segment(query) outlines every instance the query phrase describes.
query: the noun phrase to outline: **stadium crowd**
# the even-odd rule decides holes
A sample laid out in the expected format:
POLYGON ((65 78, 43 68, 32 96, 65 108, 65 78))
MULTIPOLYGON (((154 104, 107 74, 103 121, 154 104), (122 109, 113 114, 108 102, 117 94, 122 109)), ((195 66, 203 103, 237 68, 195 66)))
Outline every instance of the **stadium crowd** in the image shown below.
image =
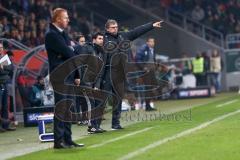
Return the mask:
POLYGON ((240 32, 240 15, 239 11, 240 7, 240 2, 237 0, 213 0, 215 1, 207 0, 153 0, 149 1, 139 0, 128 0, 133 3, 137 3, 143 7, 144 8, 150 8, 154 6, 159 6, 163 9, 168 9, 176 11, 185 15, 196 21, 204 24, 208 26, 217 30, 225 35, 227 34, 238 33, 240 32))
MULTIPOLYGON (((49 23, 51 17, 51 13, 54 6, 51 3, 51 1, 41 0, 0 0, 0 16, 0 36, 5 38, 14 39, 24 44, 29 47, 34 47, 39 45, 44 44, 44 36, 49 23), (6 10, 3 9, 8 9, 6 10)), ((88 36, 91 30, 95 32, 100 30, 95 26, 91 26, 90 22, 86 16, 79 15, 73 5, 70 12, 71 22, 71 28, 70 25, 67 29, 73 39, 77 38, 80 35, 88 36)))

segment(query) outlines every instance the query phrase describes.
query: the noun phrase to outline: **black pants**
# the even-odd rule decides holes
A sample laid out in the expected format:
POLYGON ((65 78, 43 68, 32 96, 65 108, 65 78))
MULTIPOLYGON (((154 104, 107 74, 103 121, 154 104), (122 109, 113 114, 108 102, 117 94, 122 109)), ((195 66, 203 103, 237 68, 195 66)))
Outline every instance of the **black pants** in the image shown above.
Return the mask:
MULTIPOLYGON (((66 122, 63 120, 57 118, 55 114, 54 119, 54 143, 56 144, 60 143, 64 141, 64 142, 68 142, 72 141, 71 134, 72 136, 71 127, 71 122, 66 122)), ((56 104, 60 101, 66 98, 66 96, 61 95, 55 92, 54 91, 55 104, 56 104)))
POLYGON ((203 86, 204 84, 204 77, 202 73, 194 73, 194 74, 196 78, 196 85, 199 86, 203 86))
MULTIPOLYGON (((8 95, 7 88, 7 84, 5 83, 6 84, 1 84, 0 87, 0 103, 1 107, 0 108, 1 116, 3 119, 7 119, 9 118, 8 113, 8 95)), ((4 123, 2 124, 2 128, 4 128, 6 129, 10 126, 8 124, 4 123)))
MULTIPOLYGON (((121 81, 117 80, 117 82, 113 87, 114 80, 115 82, 117 78, 118 80, 118 74, 114 74, 116 75, 116 77, 112 77, 112 80, 110 77, 110 69, 107 69, 105 75, 105 76, 101 85, 101 89, 109 92, 115 95, 116 97, 117 98, 113 98, 112 116, 112 127, 119 125, 120 125, 121 112, 122 108, 122 99, 124 95, 124 81, 121 81)), ((101 124, 101 120, 100 119, 99 125, 101 124)))
POLYGON ((85 120, 89 120, 90 122, 89 126, 97 128, 98 127, 98 123, 99 117, 94 117, 93 115, 91 116, 87 114, 91 114, 92 110, 96 107, 97 104, 94 99, 93 99, 89 97, 88 98, 90 102, 90 109, 88 105, 89 105, 86 98, 88 97, 76 97, 76 112, 78 113, 82 112, 81 118, 79 119, 85 120))

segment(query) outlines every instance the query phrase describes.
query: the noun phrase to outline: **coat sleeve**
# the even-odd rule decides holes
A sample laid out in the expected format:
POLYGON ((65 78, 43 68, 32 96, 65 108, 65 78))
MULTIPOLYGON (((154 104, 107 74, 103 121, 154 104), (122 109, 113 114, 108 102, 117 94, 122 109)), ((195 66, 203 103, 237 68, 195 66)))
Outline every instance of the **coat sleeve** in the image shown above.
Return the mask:
POLYGON ((60 39, 60 37, 55 33, 48 33, 46 36, 45 42, 46 40, 45 44, 47 44, 47 46, 45 46, 52 50, 56 52, 57 53, 59 53, 62 57, 67 59, 72 57, 75 56, 75 55, 72 49, 64 43, 64 41, 60 39))
POLYGON ((132 41, 133 40, 134 40, 147 32, 153 29, 154 27, 153 28, 153 23, 151 22, 146 24, 145 24, 137 27, 132 30, 131 30, 128 32, 123 32, 127 38, 127 39, 132 41))

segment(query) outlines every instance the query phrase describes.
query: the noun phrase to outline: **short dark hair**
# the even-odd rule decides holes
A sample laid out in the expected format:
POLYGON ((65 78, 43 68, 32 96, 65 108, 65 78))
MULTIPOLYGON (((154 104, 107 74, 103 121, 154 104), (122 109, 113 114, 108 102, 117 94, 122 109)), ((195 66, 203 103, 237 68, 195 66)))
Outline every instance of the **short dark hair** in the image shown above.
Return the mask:
POLYGON ((110 28, 108 27, 112 24, 118 24, 116 20, 112 19, 108 19, 106 23, 105 24, 105 29, 110 28))
POLYGON ((10 50, 5 53, 9 56, 14 56, 13 52, 10 50))
POLYGON ((151 39, 155 40, 155 38, 151 37, 147 37, 146 39, 146 43, 147 42, 151 39))
POLYGON ((86 37, 82 34, 81 34, 76 37, 76 41, 80 41, 78 40, 83 37, 85 38, 86 37))
POLYGON ((97 32, 92 35, 92 40, 98 38, 96 37, 101 36, 105 35, 101 32, 97 32))

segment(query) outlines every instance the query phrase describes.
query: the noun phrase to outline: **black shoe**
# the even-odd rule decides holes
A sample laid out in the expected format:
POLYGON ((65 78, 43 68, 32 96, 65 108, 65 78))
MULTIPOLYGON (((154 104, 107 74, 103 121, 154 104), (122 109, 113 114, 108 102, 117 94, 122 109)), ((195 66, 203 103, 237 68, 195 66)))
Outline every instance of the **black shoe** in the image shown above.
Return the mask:
POLYGON ((16 127, 9 127, 7 128, 3 128, 7 131, 15 131, 16 129, 16 127))
POLYGON ((110 130, 118 130, 125 129, 120 125, 115 125, 117 126, 112 126, 112 129, 110 130))
POLYGON ((92 126, 88 127, 88 130, 87 130, 89 134, 102 133, 104 132, 94 127, 90 127, 92 126))
POLYGON ((158 109, 153 108, 149 107, 151 108, 146 108, 146 111, 156 111, 158 109))
POLYGON ((72 141, 68 142, 66 144, 71 146, 72 147, 84 147, 84 144, 78 144, 72 141))
POLYGON ((58 143, 54 143, 54 149, 67 149, 72 148, 72 146, 64 143, 62 142, 58 143))

